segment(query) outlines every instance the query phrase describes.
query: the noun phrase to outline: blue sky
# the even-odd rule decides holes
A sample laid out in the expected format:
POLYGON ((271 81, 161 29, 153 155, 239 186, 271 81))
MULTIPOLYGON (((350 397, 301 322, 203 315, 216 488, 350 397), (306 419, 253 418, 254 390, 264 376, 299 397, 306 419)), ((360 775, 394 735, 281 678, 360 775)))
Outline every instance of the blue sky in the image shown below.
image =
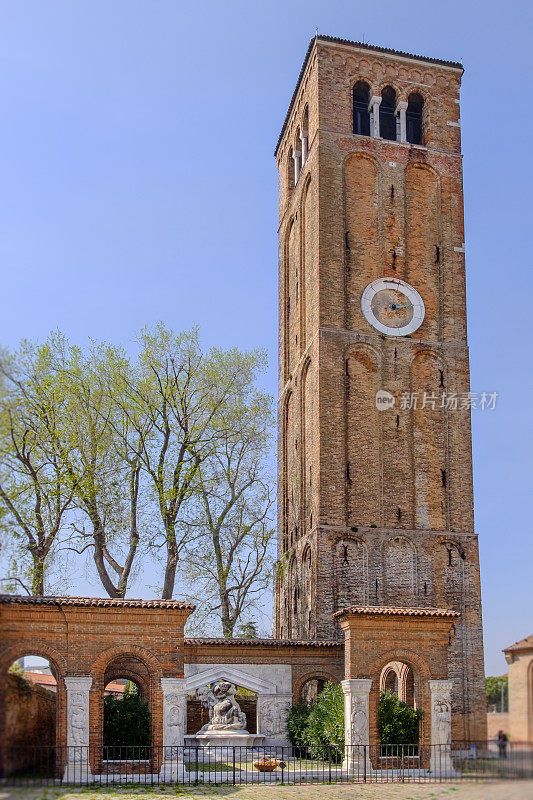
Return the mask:
POLYGON ((200 322, 205 344, 267 347, 272 361, 266 384, 276 392, 277 324, 277 189, 273 150, 309 39, 316 31, 447 59, 464 59, 462 117, 472 389, 500 392, 496 411, 473 411, 476 517, 481 551, 487 675, 506 670, 501 648, 532 632, 532 593, 531 496, 533 392, 531 342, 530 258, 532 251, 530 213, 533 181, 530 144, 531 6, 524 2, 340 2, 181 2, 165 0, 0 1, 1 178, 0 249, 3 288, 0 342, 14 346, 22 336, 43 338, 57 326, 81 344, 92 336, 129 344, 141 326, 161 319, 178 329, 200 322))

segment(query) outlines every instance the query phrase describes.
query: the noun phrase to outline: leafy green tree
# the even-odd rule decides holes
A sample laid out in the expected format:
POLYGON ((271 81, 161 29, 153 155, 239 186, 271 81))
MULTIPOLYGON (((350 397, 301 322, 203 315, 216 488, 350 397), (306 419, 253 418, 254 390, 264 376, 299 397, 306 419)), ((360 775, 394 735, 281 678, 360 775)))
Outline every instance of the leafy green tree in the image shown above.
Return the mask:
MULTIPOLYGON (((127 361, 121 349, 95 344, 86 352, 70 344, 62 334, 55 333, 42 345, 24 343, 19 352, 2 360, 0 365, 4 381, 16 395, 19 405, 16 413, 11 413, 9 402, 2 403, 5 430, 11 418, 11 464, 16 460, 25 467, 31 482, 24 488, 19 486, 17 516, 6 490, 0 498, 14 519, 11 541, 18 541, 17 551, 41 560, 33 570, 35 591, 42 591, 43 581, 39 574, 61 527, 68 523, 69 537, 63 548, 82 553, 91 548, 98 575, 106 592, 112 597, 124 597, 139 543, 138 519, 140 466, 133 446, 124 447, 116 432, 128 428, 128 421, 118 417, 116 406, 111 401, 109 387, 127 368, 127 361), (35 546, 31 538, 31 513, 39 528, 35 546)), ((3 475, 16 476, 16 470, 7 471, 10 464, 5 457, 3 475)))
POLYGON ((257 639, 259 634, 258 633, 257 624, 254 620, 250 620, 245 622, 239 626, 238 631, 236 638, 247 639, 257 639))
POLYGON ((9 576, 4 582, 8 588, 19 584, 30 594, 43 595, 45 591, 45 576, 53 551, 67 527, 68 515, 74 505, 74 487, 61 458, 61 449, 58 445, 58 431, 62 425, 63 397, 50 395, 52 376, 50 355, 46 347, 38 348, 28 342, 23 342, 19 350, 14 354, 0 353, 0 528, 9 557, 9 576))
POLYGON ((192 596, 201 606, 197 616, 204 620, 212 616, 219 618, 224 637, 232 638, 237 623, 244 613, 251 610, 270 584, 274 559, 273 546, 275 529, 273 516, 274 490, 267 463, 271 452, 274 421, 271 397, 256 390, 257 371, 266 365, 262 353, 248 355, 246 362, 240 365, 242 357, 235 354, 229 357, 237 363, 231 369, 239 372, 239 391, 230 391, 211 418, 211 442, 207 453, 199 466, 193 486, 198 490, 191 498, 183 524, 190 533, 185 551, 185 577, 196 590, 192 596))
POLYGON ((391 692, 386 691, 380 693, 378 713, 378 731, 381 744, 418 744, 419 738, 419 723, 422 712, 411 707, 399 699, 397 695, 391 692))
POLYGON ((508 676, 500 676, 498 677, 490 676, 486 678, 486 689, 487 707, 493 710, 500 711, 508 711, 508 676))

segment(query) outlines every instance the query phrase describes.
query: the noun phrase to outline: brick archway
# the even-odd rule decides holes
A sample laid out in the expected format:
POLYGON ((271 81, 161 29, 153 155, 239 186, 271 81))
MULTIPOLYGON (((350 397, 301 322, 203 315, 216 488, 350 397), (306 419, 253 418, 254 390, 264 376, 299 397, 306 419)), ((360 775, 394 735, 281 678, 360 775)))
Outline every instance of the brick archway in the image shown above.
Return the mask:
MULTIPOLYGON (((19 659, 28 656, 37 656, 47 660, 50 664, 56 683, 55 730, 55 744, 59 747, 64 743, 66 727, 66 692, 64 680, 66 669, 65 660, 59 651, 48 644, 38 640, 30 645, 25 638, 21 639, 19 644, 15 644, 3 649, 0 653, 0 742, 9 743, 9 733, 6 729, 7 683, 7 673, 12 664, 19 659)), ((56 767, 60 775, 62 767, 61 750, 56 761, 56 767)), ((4 760, 0 749, 0 774, 4 773, 4 760)))
MULTIPOLYGON (((138 684, 143 698, 148 703, 151 723, 151 743, 158 749, 162 744, 162 699, 161 680, 163 673, 161 665, 155 654, 146 648, 137 645, 125 644, 111 647, 100 653, 93 663, 91 669, 92 684, 89 695, 89 741, 94 754, 102 753, 103 744, 104 688, 115 677, 127 677, 138 684)), ((98 773, 98 759, 94 757, 93 770, 98 773)))
POLYGON ((295 681, 293 687, 293 702, 296 703, 302 698, 302 692, 305 684, 312 680, 316 680, 326 682, 330 682, 334 684, 339 684, 339 677, 328 671, 318 669, 316 670, 310 671, 298 677, 295 681))
MULTIPOLYGON (((416 653, 410 650, 400 648, 383 653, 371 666, 369 674, 372 680, 369 701, 369 712, 370 742, 379 743, 378 724, 378 710, 383 670, 396 661, 408 669, 412 674, 414 687, 413 691, 417 708, 422 711, 419 733, 420 739, 420 745, 430 745, 430 730, 431 708, 429 688, 429 681, 432 676, 430 668, 426 660, 416 653)), ((398 683, 401 678, 398 674, 398 683)))

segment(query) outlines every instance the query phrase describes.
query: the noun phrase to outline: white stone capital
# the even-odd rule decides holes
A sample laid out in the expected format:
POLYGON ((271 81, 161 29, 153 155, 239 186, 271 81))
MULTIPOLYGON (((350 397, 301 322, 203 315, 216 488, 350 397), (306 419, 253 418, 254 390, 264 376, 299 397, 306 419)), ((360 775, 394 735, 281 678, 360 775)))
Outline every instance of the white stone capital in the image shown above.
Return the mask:
POLYGON ((369 695, 371 689, 372 681, 371 679, 346 679, 341 682, 341 684, 344 694, 369 695))
POLYGON ((444 695, 450 695, 453 687, 453 681, 449 680, 429 680, 428 682, 431 694, 438 693, 444 695))
POLYGON ((67 692, 80 692, 89 691, 91 688, 93 680, 91 676, 84 676, 68 677, 67 675, 64 679, 67 692))
POLYGON ((185 678, 167 678, 163 677, 161 680, 161 687, 164 694, 173 693, 182 694, 186 694, 186 682, 185 678))
POLYGON ((397 103, 395 111, 396 115, 397 114, 402 110, 407 110, 408 105, 407 101, 401 100, 400 99, 397 103))
POLYGON ((369 102, 369 103, 368 107, 370 111, 374 106, 379 106, 380 105, 382 100, 381 96, 372 96, 369 102))

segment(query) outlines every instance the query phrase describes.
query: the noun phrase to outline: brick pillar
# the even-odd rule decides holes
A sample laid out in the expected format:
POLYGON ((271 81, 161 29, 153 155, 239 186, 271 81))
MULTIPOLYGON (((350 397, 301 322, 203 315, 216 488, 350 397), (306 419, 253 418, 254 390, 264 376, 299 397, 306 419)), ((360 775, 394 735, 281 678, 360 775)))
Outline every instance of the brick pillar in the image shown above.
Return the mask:
POLYGON ((455 773, 451 759, 451 695, 453 682, 448 680, 430 680, 429 685, 431 700, 431 748, 430 771, 440 776, 453 776, 455 773))
POLYGON ((161 685, 163 696, 163 755, 160 775, 161 781, 176 781, 178 777, 178 770, 183 771, 183 756, 184 736, 186 728, 186 691, 184 678, 161 678, 161 685))
POLYGON ((89 753, 89 693, 92 683, 92 677, 88 676, 81 677, 64 677, 67 696, 67 749, 64 782, 70 782, 81 783, 92 782, 89 753))
POLYGON ((349 771, 360 775, 369 770, 370 766, 369 755, 369 696, 372 683, 372 679, 346 679, 341 682, 344 695, 345 723, 345 758, 343 767, 349 771))

